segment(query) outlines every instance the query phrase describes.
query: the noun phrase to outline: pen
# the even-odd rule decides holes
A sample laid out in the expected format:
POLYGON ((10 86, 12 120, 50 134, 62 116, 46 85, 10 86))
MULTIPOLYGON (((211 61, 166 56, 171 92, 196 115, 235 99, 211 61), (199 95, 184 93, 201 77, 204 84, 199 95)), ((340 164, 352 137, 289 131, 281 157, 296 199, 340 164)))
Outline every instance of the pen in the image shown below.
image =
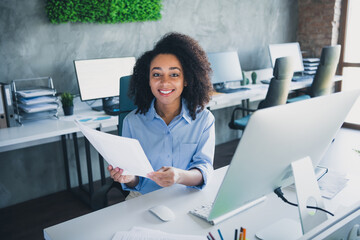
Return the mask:
POLYGON ((246 230, 247 229, 243 228, 243 240, 246 240, 246 230))
POLYGON ((220 229, 218 229, 219 237, 220 235, 221 240, 224 240, 222 235, 220 229))
POLYGON ((98 117, 94 120, 102 120, 109 119, 112 117, 108 116, 104 116, 102 117, 98 117))
POLYGON ((238 233, 238 229, 235 229, 235 233, 234 240, 235 240, 239 239, 237 237, 238 233))
POLYGON ((207 239, 210 240, 211 240, 209 236, 207 234, 207 239))
POLYGON ((216 240, 215 239, 211 233, 210 231, 209 234, 212 240, 216 240))

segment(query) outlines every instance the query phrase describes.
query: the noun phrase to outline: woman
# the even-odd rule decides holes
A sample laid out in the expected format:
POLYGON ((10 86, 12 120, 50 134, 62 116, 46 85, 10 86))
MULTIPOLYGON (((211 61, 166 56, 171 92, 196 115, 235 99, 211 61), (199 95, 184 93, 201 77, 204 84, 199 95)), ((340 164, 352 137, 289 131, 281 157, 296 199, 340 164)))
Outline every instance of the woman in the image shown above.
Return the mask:
POLYGON ((134 197, 134 190, 143 194, 178 183, 200 189, 205 186, 213 170, 213 162, 215 143, 215 135, 214 116, 204 107, 210 99, 212 88, 209 76, 211 69, 205 53, 197 42, 188 36, 177 33, 171 33, 164 36, 155 46, 153 50, 144 53, 137 61, 135 65, 130 85, 129 93, 138 108, 128 114, 124 120, 123 129, 123 136, 138 139, 153 168, 158 171, 150 173, 147 178, 130 175, 122 175, 123 169, 108 167, 111 178, 121 183, 124 190, 130 190, 134 197))

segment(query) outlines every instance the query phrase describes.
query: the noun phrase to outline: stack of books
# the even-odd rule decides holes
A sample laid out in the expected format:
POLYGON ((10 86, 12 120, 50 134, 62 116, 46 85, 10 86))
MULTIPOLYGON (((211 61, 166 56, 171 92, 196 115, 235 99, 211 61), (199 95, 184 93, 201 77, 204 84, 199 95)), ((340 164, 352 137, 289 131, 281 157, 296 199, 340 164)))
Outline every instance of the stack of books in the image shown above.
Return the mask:
POLYGON ((304 74, 309 75, 315 75, 317 70, 317 68, 320 62, 320 59, 318 58, 304 58, 303 60, 304 70, 304 74))

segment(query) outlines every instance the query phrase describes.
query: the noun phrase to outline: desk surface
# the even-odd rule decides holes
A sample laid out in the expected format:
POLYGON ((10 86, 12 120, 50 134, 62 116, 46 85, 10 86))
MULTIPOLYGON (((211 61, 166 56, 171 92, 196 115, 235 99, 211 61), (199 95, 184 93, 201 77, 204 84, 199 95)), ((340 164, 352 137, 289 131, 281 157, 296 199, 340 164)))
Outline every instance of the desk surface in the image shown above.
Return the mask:
MULTIPOLYGON (((189 210, 200 204, 213 200, 219 187, 227 168, 217 169, 208 186, 201 191, 191 189, 178 185, 156 191, 94 212, 45 229, 44 234, 46 240, 67 239, 111 239, 117 231, 126 231, 135 226, 140 226, 148 228, 161 230, 169 233, 186 234, 193 234, 206 236, 209 231, 216 235, 217 229, 221 229, 224 239, 233 239, 234 229, 242 226, 247 228, 248 239, 255 239, 255 233, 272 223, 286 217, 299 221, 298 209, 284 203, 272 193, 268 195, 264 202, 214 226, 188 213, 189 210), (174 211, 176 219, 170 222, 162 222, 149 212, 148 208, 160 204, 166 205, 174 211)), ((326 208, 336 214, 344 208, 351 206, 360 200, 360 193, 358 189, 360 178, 358 173, 360 169, 360 157, 353 149, 360 149, 360 131, 345 129, 341 129, 334 142, 322 161, 322 165, 329 167, 329 172, 334 170, 346 173, 349 180, 345 188, 331 200, 324 199, 326 208)), ((284 192, 289 201, 296 201, 295 191, 287 188, 284 192)))

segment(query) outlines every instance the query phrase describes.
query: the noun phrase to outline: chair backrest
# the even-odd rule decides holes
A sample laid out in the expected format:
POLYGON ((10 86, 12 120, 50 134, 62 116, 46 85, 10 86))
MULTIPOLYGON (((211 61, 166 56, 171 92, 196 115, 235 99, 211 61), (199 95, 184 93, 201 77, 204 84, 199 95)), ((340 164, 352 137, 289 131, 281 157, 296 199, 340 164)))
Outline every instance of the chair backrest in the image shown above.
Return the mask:
POLYGON ((283 104, 287 104, 286 103, 288 97, 290 84, 292 77, 294 73, 293 60, 291 57, 282 57, 276 59, 275 65, 273 71, 273 77, 270 82, 267 94, 265 99, 259 103, 259 109, 264 108, 270 107, 283 104))
POLYGON ((128 96, 128 92, 130 81, 132 76, 131 75, 129 76, 124 76, 120 78, 120 82, 119 87, 120 85, 119 103, 119 107, 118 126, 118 135, 122 136, 122 128, 124 119, 128 113, 129 113, 136 108, 132 99, 128 96))
POLYGON ((332 86, 333 81, 339 60, 341 48, 340 44, 335 46, 328 46, 323 48, 321 54, 320 63, 317 70, 312 84, 310 88, 310 96, 313 97, 330 94, 332 86))

